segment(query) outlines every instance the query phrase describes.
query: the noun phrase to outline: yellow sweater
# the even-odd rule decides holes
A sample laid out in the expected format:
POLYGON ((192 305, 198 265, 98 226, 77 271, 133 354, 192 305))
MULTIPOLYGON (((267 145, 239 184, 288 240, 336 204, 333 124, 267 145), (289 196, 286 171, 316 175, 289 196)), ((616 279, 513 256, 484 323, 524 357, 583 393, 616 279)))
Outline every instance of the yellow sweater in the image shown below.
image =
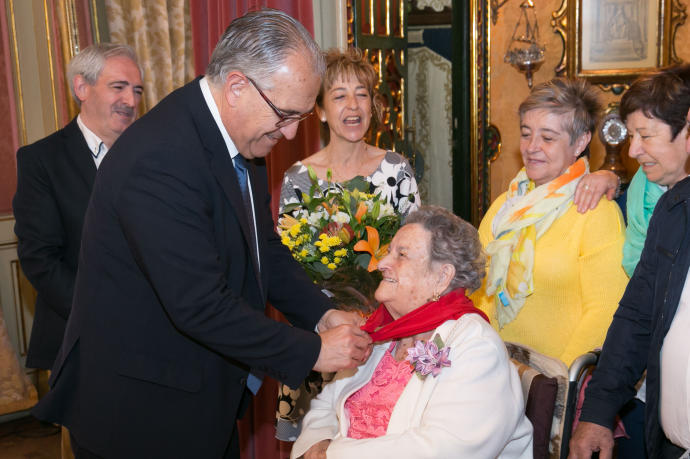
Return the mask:
MULTIPOLYGON (((527 345, 542 353, 559 359, 569 366, 577 356, 602 345, 608 328, 628 280, 621 264, 625 228, 620 210, 615 203, 602 199, 594 210, 581 215, 573 205, 536 241, 534 274, 534 293, 527 299, 517 318, 498 331, 494 298, 486 296, 484 285, 471 296, 474 303, 488 315, 503 340, 527 345)), ((492 223, 496 214, 507 198, 505 193, 496 199, 481 222, 479 229, 480 239, 484 247, 493 240, 492 223)))

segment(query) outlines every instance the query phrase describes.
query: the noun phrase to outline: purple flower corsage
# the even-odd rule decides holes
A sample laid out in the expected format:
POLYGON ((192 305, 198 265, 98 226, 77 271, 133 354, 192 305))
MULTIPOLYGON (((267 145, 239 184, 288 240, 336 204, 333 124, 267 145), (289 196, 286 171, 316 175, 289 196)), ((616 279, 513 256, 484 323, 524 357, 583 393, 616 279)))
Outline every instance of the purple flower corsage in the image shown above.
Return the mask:
POLYGON ((452 364, 448 357, 451 348, 445 345, 438 334, 431 340, 426 342, 421 340, 415 342, 415 346, 407 350, 408 354, 405 360, 409 361, 417 376, 423 379, 430 373, 436 378, 443 367, 448 367, 452 364))

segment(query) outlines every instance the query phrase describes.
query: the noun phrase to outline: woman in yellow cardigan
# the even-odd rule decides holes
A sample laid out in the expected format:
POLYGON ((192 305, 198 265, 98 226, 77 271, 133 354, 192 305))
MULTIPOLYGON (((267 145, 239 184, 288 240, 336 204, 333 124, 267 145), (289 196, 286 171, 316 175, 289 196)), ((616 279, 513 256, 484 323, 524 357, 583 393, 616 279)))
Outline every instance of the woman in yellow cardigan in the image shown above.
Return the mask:
POLYGON ((581 215, 572 203, 575 190, 581 178, 588 173, 588 146, 594 131, 600 107, 594 89, 582 80, 555 79, 535 87, 519 108, 521 136, 520 149, 524 167, 510 183, 508 191, 497 198, 481 222, 478 234, 490 257, 487 277, 483 286, 473 297, 475 304, 485 311, 504 340, 527 345, 542 353, 561 360, 569 366, 577 356, 601 345, 628 279, 621 266, 621 250, 624 239, 624 224, 617 204, 604 200, 593 210, 581 215))

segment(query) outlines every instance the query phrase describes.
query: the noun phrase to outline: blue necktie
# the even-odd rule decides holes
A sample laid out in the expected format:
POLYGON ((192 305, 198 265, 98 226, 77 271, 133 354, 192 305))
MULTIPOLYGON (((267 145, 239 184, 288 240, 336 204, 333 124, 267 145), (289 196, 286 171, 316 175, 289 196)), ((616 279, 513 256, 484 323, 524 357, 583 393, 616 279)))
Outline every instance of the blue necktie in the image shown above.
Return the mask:
POLYGON ((250 252, 257 262, 258 264, 258 258, 256 238, 256 234, 254 216, 251 199, 248 187, 248 169, 249 165, 246 159, 241 154, 237 154, 233 159, 233 162, 236 173, 244 207, 247 217, 249 226, 250 246, 250 252))
MULTIPOLYGON (((255 257, 256 245, 255 225, 252 206, 248 188, 248 164, 246 160, 240 153, 233 158, 233 162, 236 173, 241 194, 250 229, 250 245, 251 243, 250 253, 255 257)), ((255 396, 262 385, 262 376, 256 374, 251 370, 247 377, 247 387, 255 396)))

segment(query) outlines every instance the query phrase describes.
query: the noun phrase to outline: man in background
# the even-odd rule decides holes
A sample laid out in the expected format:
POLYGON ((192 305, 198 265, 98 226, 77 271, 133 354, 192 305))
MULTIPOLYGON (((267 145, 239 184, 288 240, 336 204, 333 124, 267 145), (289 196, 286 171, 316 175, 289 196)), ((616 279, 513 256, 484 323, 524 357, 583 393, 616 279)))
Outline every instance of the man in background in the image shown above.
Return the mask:
POLYGON ((312 111, 325 67, 321 51, 303 26, 279 10, 261 10, 234 20, 217 43, 205 76, 173 92, 123 134, 99 172, 85 220, 80 264, 72 312, 51 379, 51 390, 34 409, 36 417, 68 426, 76 457, 149 458, 198 458, 240 457, 235 418, 241 415, 264 374, 296 386, 311 370, 326 371, 357 367, 369 354, 370 337, 357 326, 357 317, 337 310, 306 275, 274 232, 264 158, 281 138, 294 138, 299 121, 312 111), (284 314, 295 327, 269 319, 264 315, 266 300, 284 314))
POLYGON ((87 47, 74 57, 68 65, 67 74, 72 94, 80 107, 80 114, 62 129, 30 145, 22 147, 17 152, 18 186, 12 205, 16 221, 15 232, 18 238, 18 254, 22 269, 37 292, 34 320, 26 363, 27 368, 51 369, 62 341, 66 323, 70 313, 84 217, 98 167, 119 135, 134 121, 143 91, 141 72, 134 51, 129 46, 104 43, 87 47))

